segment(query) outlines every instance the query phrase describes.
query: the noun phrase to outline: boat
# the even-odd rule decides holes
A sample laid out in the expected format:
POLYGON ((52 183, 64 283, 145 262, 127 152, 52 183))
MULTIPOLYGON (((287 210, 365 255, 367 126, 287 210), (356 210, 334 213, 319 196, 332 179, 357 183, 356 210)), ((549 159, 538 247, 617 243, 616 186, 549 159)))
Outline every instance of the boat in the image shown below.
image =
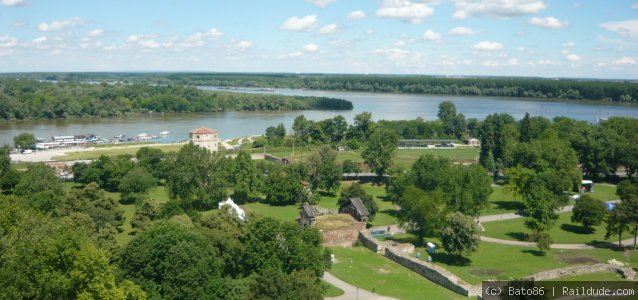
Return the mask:
POLYGON ((163 131, 158 134, 162 135, 167 135, 171 132, 167 131, 163 131))

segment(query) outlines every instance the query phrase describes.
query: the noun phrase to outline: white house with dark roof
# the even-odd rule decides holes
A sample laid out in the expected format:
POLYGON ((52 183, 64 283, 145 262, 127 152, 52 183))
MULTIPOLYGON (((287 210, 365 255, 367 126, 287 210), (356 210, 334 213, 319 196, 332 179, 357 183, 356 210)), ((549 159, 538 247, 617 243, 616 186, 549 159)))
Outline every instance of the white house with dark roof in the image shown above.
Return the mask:
POLYGON ((189 132, 189 141, 196 145, 207 149, 213 152, 219 151, 218 150, 219 136, 219 132, 210 128, 200 127, 189 132))

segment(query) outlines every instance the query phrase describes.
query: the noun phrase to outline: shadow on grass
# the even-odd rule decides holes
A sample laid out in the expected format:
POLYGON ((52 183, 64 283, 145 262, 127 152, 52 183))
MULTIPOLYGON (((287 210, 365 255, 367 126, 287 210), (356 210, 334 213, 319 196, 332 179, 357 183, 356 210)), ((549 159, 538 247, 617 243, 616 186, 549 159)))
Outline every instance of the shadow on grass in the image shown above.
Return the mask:
POLYGON ((398 217, 398 211, 391 209, 387 209, 380 212, 383 213, 384 213, 396 218, 398 217))
MULTIPOLYGON (((432 256, 434 262, 438 262, 443 263, 450 266, 469 266, 471 263, 471 259, 464 257, 450 254, 446 253, 438 252, 430 255, 432 256)), ((425 255, 426 259, 427 257, 427 252, 425 255)))
POLYGON ((334 197, 337 195, 333 192, 327 191, 322 191, 324 190, 317 192, 321 195, 319 196, 326 197, 334 197))
POLYGON ((399 243, 410 243, 418 247, 422 245, 423 244, 419 242, 419 238, 415 235, 411 234, 402 234, 400 235, 388 236, 384 238, 385 240, 392 241, 399 243))
POLYGON ((595 228, 587 228, 583 226, 579 225, 569 224, 561 224, 560 228, 565 231, 570 232, 576 234, 591 234, 595 232, 595 228))
POLYGON ((513 239, 520 241, 527 241, 528 236, 526 233, 520 232, 509 232, 505 234, 513 239))
POLYGON ((528 253, 538 257, 542 257, 546 255, 546 253, 539 251, 541 250, 530 249, 526 249, 521 251, 524 253, 528 253))
POLYGON ((494 201, 493 203, 495 204, 497 209, 508 210, 522 211, 524 208, 523 203, 519 201, 494 201))

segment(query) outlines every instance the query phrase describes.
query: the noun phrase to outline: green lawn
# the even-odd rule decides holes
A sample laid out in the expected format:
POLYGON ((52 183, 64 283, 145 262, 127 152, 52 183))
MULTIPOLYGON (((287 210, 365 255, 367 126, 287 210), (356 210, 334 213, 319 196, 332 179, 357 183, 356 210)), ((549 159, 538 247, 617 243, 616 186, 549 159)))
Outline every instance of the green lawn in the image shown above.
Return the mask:
POLYGON ((340 296, 344 294, 344 291, 322 280, 322 286, 325 288, 324 297, 335 297, 340 296))
POLYGON ((344 281, 348 283, 369 291, 373 291, 381 295, 394 297, 400 299, 466 299, 466 298, 437 285, 421 276, 401 266, 394 262, 363 247, 357 247, 353 248, 330 248, 337 261, 329 272, 344 281))
MULTIPOLYGON (((435 263, 441 265, 469 283, 478 284, 483 280, 493 279, 502 280, 524 277, 541 271, 581 264, 591 264, 608 261, 613 258, 620 261, 629 262, 630 260, 625 258, 622 252, 609 249, 570 250, 552 249, 545 255, 539 255, 537 248, 505 245, 482 242, 478 251, 468 256, 466 261, 460 262, 453 256, 439 248, 433 258, 435 263)), ((635 259, 638 254, 630 253, 635 259)), ((427 255, 423 255, 421 259, 427 259, 427 255)), ((421 253, 427 253, 421 249, 421 253)))
MULTIPOLYGON (((53 157, 54 160, 78 160, 76 159, 85 160, 96 159, 103 155, 110 156, 114 156, 126 154, 135 155, 140 148, 149 145, 135 145, 137 146, 126 147, 128 148, 104 149, 100 149, 84 151, 76 152, 71 152, 65 155, 53 157)), ((184 144, 169 144, 171 145, 153 146, 153 148, 157 148, 163 151, 168 152, 178 151, 184 144)))
POLYGON ((616 195, 616 185, 600 183, 601 184, 595 184, 594 188, 594 192, 590 193, 589 194, 594 198, 604 201, 615 200, 620 198, 616 195))
POLYGON ((488 200, 488 206, 482 211, 482 215, 491 215, 508 213, 517 211, 523 209, 523 205, 521 197, 513 195, 513 193, 506 191, 504 186, 492 186, 493 191, 488 200))
MULTIPOLYGON (((460 148, 456 149, 399 149, 395 150, 394 155, 393 162, 395 165, 408 170, 416 160, 425 154, 432 154, 448 158, 454 161, 474 160, 478 157, 479 151, 477 148, 460 148)), ((339 152, 337 158, 338 163, 349 159, 355 162, 363 162, 363 159, 360 154, 362 150, 357 150, 353 151, 339 152)))
MULTIPOLYGON (((604 238, 605 232, 605 224, 593 227, 593 231, 586 231, 584 227, 579 223, 571 223, 572 212, 560 214, 556 224, 548 232, 552 237, 555 243, 588 243, 596 241, 605 242, 604 238)), ((483 223, 485 230, 483 235, 496 238, 514 240, 524 240, 524 234, 531 232, 524 226, 524 218, 517 218, 508 220, 483 223)), ((614 242, 613 238, 607 242, 614 242)))
POLYGON ((265 217, 271 217, 283 221, 294 222, 299 215, 300 206, 298 204, 282 206, 275 206, 267 204, 257 202, 255 203, 249 203, 240 206, 247 212, 251 212, 265 217))

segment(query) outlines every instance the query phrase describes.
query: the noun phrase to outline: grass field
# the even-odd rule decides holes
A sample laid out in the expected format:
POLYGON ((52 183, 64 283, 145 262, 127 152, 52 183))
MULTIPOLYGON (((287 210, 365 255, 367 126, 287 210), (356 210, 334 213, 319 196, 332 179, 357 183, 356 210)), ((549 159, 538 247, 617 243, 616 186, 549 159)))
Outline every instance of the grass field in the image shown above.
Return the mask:
MULTIPOLYGON (((582 264, 591 264, 608 261, 613 258, 619 261, 629 263, 633 266, 638 265, 638 252, 634 251, 623 252, 610 249, 569 250, 555 249, 548 251, 546 255, 540 255, 538 249, 533 247, 524 247, 481 242, 478 251, 460 260, 455 256, 448 254, 442 247, 439 238, 426 238, 425 242, 431 242, 437 245, 437 253, 432 255, 434 263, 442 266, 469 283, 479 285, 481 281, 490 279, 501 280, 521 278, 541 271, 582 264)), ((403 234, 385 238, 397 241, 415 243, 417 238, 412 234, 403 234)), ((415 252, 422 252, 421 260, 427 260, 427 252, 422 248, 416 248, 415 252)))
MULTIPOLYGON (((70 152, 64 155, 53 157, 54 160, 58 160, 62 161, 69 160, 87 160, 99 158, 101 155, 112 156, 122 155, 124 154, 135 155, 140 148, 149 145, 145 144, 144 145, 128 146, 124 148, 104 149, 100 149, 90 150, 75 152, 70 152)), ((153 146, 153 148, 158 148, 165 152, 178 151, 184 144, 169 144, 171 145, 153 146)))
MULTIPOLYGON (((548 232, 556 243, 578 243, 605 242, 604 238, 605 232, 605 223, 592 227, 593 231, 588 231, 579 223, 571 223, 572 212, 560 214, 556 224, 548 232)), ((524 234, 529 232, 524 223, 524 218, 513 219, 501 221, 484 223, 485 231, 483 235, 496 238, 514 240, 524 240, 524 234)), ((613 238, 606 242, 614 242, 613 238)))
POLYGON ((340 296, 344 294, 344 291, 322 280, 322 285, 325 290, 324 295, 324 297, 335 297, 340 296))
POLYGON ((523 209, 523 205, 522 200, 520 196, 516 196, 511 193, 506 191, 504 186, 492 186, 493 193, 488 198, 489 203, 487 207, 482 211, 481 215, 491 215, 508 213, 517 211, 523 209))
POLYGON ((624 278, 618 274, 610 272, 597 272, 593 273, 577 275, 564 276, 552 280, 561 281, 624 281, 624 278))
POLYGON ((399 265, 394 262, 363 247, 355 247, 353 248, 331 248, 332 253, 334 254, 337 261, 332 267, 330 271, 333 275, 346 282, 369 291, 372 291, 380 295, 389 296, 401 299, 467 299, 450 291, 399 265))

